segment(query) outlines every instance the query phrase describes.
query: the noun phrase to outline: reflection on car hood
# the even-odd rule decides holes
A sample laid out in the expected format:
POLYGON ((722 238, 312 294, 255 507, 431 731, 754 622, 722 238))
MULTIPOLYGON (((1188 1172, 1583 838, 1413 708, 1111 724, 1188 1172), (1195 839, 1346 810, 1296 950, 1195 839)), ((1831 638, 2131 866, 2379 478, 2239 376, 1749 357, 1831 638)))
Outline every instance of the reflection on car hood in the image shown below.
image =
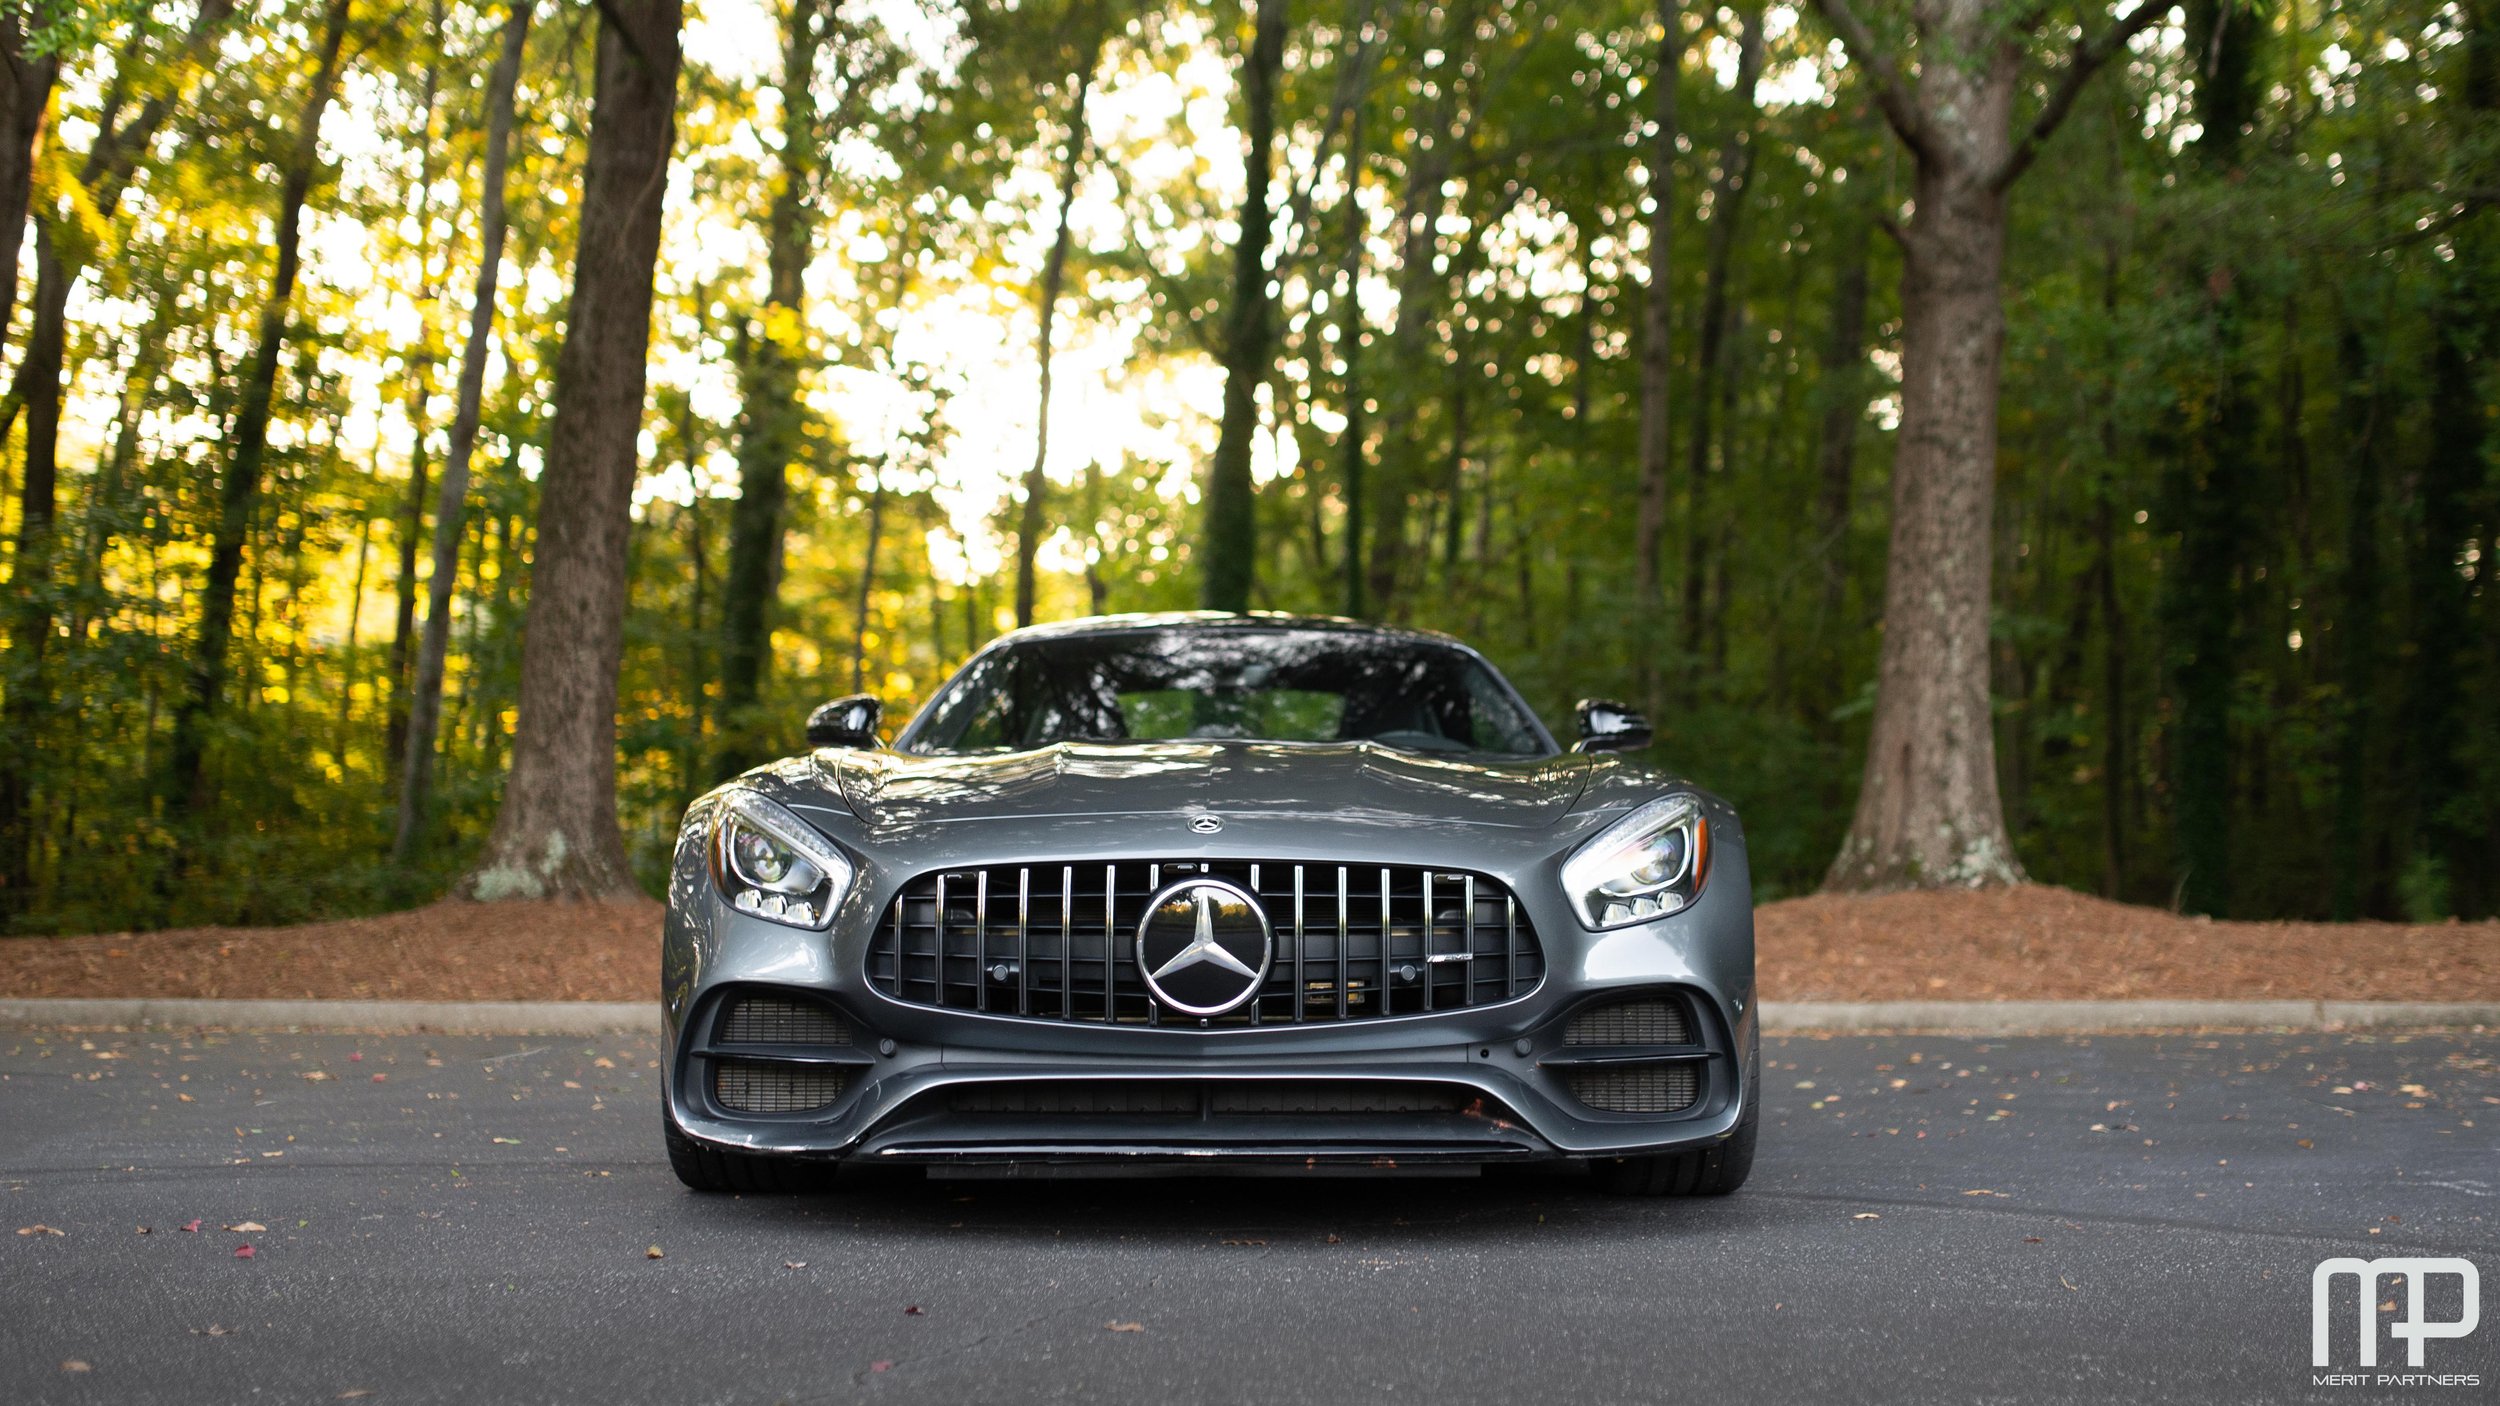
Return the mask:
POLYGON ((834 771, 846 803, 873 826, 1077 815, 1212 813, 1219 815, 1299 815, 1422 820, 1528 828, 1548 827, 1569 812, 1588 775, 1587 758, 1574 755, 1528 759, 1438 756, 1401 751, 1368 742, 1309 744, 1174 741, 1122 743, 1064 743, 1024 752, 922 757, 885 752, 823 752, 817 760, 834 771))

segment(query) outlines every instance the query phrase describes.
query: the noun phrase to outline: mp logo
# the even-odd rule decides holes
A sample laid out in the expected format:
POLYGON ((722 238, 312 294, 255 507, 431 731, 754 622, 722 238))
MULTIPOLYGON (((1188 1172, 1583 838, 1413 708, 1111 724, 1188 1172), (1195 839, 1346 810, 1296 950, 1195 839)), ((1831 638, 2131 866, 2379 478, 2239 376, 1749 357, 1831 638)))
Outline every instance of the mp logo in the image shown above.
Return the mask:
POLYGON ((2408 1366, 2425 1367, 2425 1341, 2432 1338, 2457 1339, 2470 1335, 2479 1324, 2480 1296, 2478 1267, 2466 1259, 2447 1257, 2398 1257, 2367 1260, 2341 1256, 2320 1262, 2313 1273, 2313 1366, 2330 1367, 2331 1287, 2336 1278, 2350 1274, 2357 1281, 2356 1307, 2360 1367, 2377 1367, 2378 1335, 2374 1312, 2380 1279, 2391 1277, 2406 1281, 2405 1312, 2387 1331, 2408 1343, 2408 1366), (2457 1276, 2462 1286, 2460 1316, 2452 1321, 2428 1322, 2425 1312, 2425 1283, 2433 1275, 2457 1276))

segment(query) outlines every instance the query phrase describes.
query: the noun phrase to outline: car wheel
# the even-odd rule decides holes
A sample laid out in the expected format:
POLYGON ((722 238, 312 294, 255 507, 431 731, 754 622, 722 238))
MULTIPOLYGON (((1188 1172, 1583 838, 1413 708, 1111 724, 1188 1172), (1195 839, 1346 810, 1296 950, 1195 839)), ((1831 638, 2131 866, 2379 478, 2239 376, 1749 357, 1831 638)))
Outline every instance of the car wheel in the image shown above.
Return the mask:
POLYGON ((704 1193, 774 1194, 819 1189, 831 1181, 825 1169, 798 1159, 721 1150, 702 1144, 685 1134, 663 1109, 664 1139, 672 1171, 687 1188, 704 1193))
POLYGON ((1747 1054, 1747 1106, 1731 1136, 1712 1146, 1679 1153, 1605 1160, 1592 1163, 1592 1171, 1602 1189, 1614 1194, 1650 1196, 1724 1195, 1739 1189, 1749 1177, 1754 1159, 1758 1132, 1759 1036, 1747 1054))

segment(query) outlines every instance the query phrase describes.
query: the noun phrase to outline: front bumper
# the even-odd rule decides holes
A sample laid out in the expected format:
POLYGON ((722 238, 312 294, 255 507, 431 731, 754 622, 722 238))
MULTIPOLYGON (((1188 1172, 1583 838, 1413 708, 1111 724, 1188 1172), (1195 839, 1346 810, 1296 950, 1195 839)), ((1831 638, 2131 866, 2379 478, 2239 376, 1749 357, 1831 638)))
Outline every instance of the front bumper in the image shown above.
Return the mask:
MULTIPOLYGON (((1100 1162, 1207 1162, 1378 1166, 1651 1155, 1725 1140, 1752 1111, 1747 1058, 1757 1039, 1749 878, 1740 841, 1722 849, 1701 900, 1673 918, 1598 934, 1580 928, 1539 874, 1502 874, 1531 912, 1547 959, 1543 983, 1514 1000, 1446 1012, 1213 1030, 1057 1021, 906 1004, 870 988, 865 972, 866 936, 908 875, 867 869, 829 933, 799 931, 735 912, 719 901, 698 861, 681 865, 672 891, 663 969, 668 1114, 687 1136, 724 1149, 896 1165, 1100 1162), (837 1012, 848 1043, 811 1049, 767 1048, 726 1040, 720 1016, 735 999, 756 995, 798 998, 837 1012), (842 1085, 838 1098, 802 1113, 770 1115, 734 1110, 718 1097, 717 1069, 732 1060, 819 1069, 842 1085), (1572 1018, 1596 1006, 1652 996, 1677 1001, 1688 1014, 1686 1041, 1673 1047, 1593 1048, 1565 1044, 1572 1018), (1574 1080, 1610 1062, 1689 1067, 1696 1084, 1691 1101, 1666 1114, 1609 1113, 1574 1096, 1574 1080)), ((988 859, 968 853, 918 856, 926 867, 988 859)), ((1257 849, 1299 858, 1282 834, 1257 849)), ((1324 837, 1307 842, 1313 856, 1331 853, 1324 837)))
POLYGON ((1648 988, 1588 995, 1529 1021, 1517 1007, 1377 1023, 1373 1029, 1246 1031, 1214 1039, 1191 1032, 1081 1029, 933 1011, 861 1019, 855 1001, 837 1004, 851 1043, 803 1050, 724 1040, 723 1014, 736 1000, 802 995, 788 987, 733 982, 711 991, 671 1049, 670 1113, 688 1135, 726 1148, 889 1163, 1230 1159, 1256 1162, 1394 1164, 1428 1161, 1478 1162, 1651 1153, 1707 1143, 1731 1134, 1751 1093, 1742 1086, 1751 1021, 1731 1025, 1691 988, 1648 988), (1673 999, 1691 1013, 1691 1039, 1672 1046, 1591 1048, 1563 1042, 1571 1019, 1583 1009, 1625 999, 1673 999), (720 1098, 717 1069, 769 1062, 841 1077, 842 1094, 824 1108, 790 1116, 739 1112, 720 1098), (1629 1063, 1690 1068, 1695 1090, 1687 1107, 1657 1115, 1601 1112, 1573 1097, 1573 1078, 1629 1063))

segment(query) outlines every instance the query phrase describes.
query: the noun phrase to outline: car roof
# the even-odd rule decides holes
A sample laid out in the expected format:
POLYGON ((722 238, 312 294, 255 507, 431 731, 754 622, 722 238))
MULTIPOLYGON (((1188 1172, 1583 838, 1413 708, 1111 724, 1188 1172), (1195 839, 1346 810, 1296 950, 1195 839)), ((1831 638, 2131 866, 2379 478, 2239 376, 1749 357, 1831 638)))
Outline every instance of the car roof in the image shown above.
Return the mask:
POLYGON ((1269 611, 1232 612, 1200 610, 1109 614, 1033 625, 999 636, 990 646, 1028 640, 1125 633, 1177 628, 1213 630, 1242 629, 1303 629, 1429 641, 1464 646, 1462 642, 1440 632, 1362 621, 1344 617, 1269 611))

